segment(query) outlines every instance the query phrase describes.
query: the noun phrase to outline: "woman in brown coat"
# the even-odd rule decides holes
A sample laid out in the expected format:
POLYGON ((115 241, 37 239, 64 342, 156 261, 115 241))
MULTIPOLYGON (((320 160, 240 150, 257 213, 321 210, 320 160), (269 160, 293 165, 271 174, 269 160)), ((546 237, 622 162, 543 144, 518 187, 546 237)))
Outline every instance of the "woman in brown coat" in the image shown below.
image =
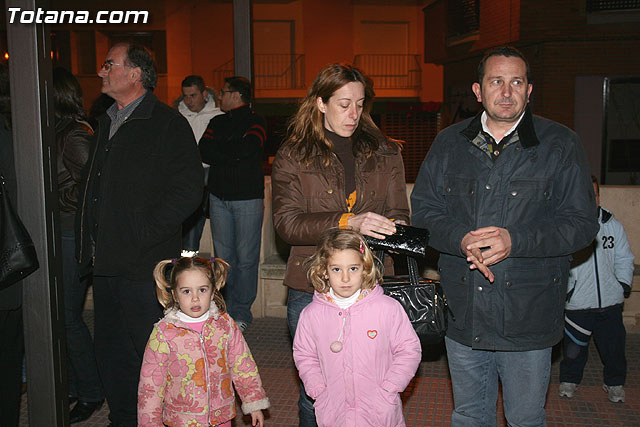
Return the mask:
MULTIPOLYGON (((406 223, 410 220, 403 163, 398 143, 385 137, 369 116, 374 94, 371 81, 356 68, 346 65, 334 64, 324 68, 317 76, 289 126, 287 139, 277 153, 272 172, 274 226, 282 239, 292 246, 283 283, 289 287, 287 314, 290 331, 294 337, 300 312, 312 300, 313 288, 307 279, 303 263, 315 250, 315 245, 322 232, 333 227, 348 228, 370 236, 380 238, 395 232, 394 222, 406 223)), ((313 401, 305 394, 301 384, 300 409, 300 426, 316 426, 313 401)))

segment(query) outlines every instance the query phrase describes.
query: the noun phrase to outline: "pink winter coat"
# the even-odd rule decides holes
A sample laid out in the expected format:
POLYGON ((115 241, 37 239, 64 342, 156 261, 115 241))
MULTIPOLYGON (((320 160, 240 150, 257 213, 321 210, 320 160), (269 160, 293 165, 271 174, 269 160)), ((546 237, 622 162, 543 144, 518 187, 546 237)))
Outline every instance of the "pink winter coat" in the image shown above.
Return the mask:
POLYGON ((163 319, 154 326, 147 345, 140 374, 138 394, 138 426, 185 426, 200 425, 205 426, 221 424, 235 417, 236 407, 232 381, 243 403, 241 408, 245 414, 270 407, 262 385, 258 369, 245 340, 233 320, 226 314, 220 314, 216 306, 212 303, 209 317, 199 334, 177 318, 177 309, 168 309, 163 319))
POLYGON ((315 292, 313 300, 301 313, 293 345, 293 357, 301 379, 309 396, 315 399, 316 419, 320 427, 362 427, 367 426, 392 427, 405 426, 400 395, 414 375, 421 360, 421 348, 419 340, 400 304, 384 294, 381 286, 376 286, 372 291, 344 311, 328 300, 327 295, 315 292), (342 329, 343 349, 338 353, 331 352, 330 346, 339 336, 342 329))

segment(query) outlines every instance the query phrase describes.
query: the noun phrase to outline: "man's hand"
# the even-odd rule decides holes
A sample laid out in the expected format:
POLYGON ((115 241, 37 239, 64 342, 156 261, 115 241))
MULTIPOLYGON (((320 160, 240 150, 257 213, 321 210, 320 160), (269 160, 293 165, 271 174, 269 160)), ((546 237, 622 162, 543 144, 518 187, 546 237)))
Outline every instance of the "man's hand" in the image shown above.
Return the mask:
POLYGON ((396 231, 394 222, 383 216, 372 212, 367 212, 352 216, 348 220, 347 225, 354 230, 364 235, 367 235, 375 238, 384 239, 386 235, 393 235, 396 231))
POLYGON ((483 260, 481 262, 486 266, 491 266, 505 259, 509 256, 511 249, 511 238, 508 230, 493 226, 480 228, 469 233, 478 239, 467 246, 467 250, 473 251, 481 248, 483 260))
POLYGON ((478 269, 492 284, 495 280, 495 276, 488 267, 501 261, 509 256, 511 249, 511 239, 508 230, 494 226, 490 226, 471 231, 464 236, 461 243, 461 248, 467 257, 467 261, 471 263, 470 270, 478 269))
POLYGON ((480 248, 476 248, 470 249, 471 245, 483 238, 483 236, 475 236, 470 232, 463 237, 461 244, 461 249, 466 256, 466 260, 471 263, 469 267, 472 270, 478 269, 492 284, 495 278, 491 271, 483 262, 483 254, 480 248))

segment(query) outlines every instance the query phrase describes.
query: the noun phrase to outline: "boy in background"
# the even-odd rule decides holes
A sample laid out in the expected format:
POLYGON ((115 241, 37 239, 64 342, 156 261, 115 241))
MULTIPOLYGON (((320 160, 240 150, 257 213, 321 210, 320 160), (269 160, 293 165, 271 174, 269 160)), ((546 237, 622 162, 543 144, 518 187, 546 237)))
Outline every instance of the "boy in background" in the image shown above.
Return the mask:
MULTIPOLYGON (((624 384, 626 377, 626 365, 625 351, 626 333, 622 319, 623 300, 630 295, 634 266, 634 257, 622 224, 608 211, 600 207, 598 210, 600 229, 592 244, 575 254, 570 274, 565 315, 564 357, 560 365, 560 377, 559 396, 572 398, 582 378, 585 365, 587 361, 589 340, 593 334, 603 365, 604 388, 610 402, 625 402, 624 384)), ((592 176, 592 180, 598 206, 600 205, 598 180, 592 176)))

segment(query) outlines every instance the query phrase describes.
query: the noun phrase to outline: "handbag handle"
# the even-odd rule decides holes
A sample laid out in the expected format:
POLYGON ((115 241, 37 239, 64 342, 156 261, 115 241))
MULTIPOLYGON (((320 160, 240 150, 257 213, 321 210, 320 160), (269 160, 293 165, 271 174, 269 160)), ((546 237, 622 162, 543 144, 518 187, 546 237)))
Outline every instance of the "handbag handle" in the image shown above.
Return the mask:
MULTIPOLYGON (((407 255, 403 255, 406 257, 408 270, 409 279, 411 284, 417 286, 419 283, 421 277, 419 273, 419 269, 415 258, 407 255)), ((383 271, 383 262, 385 253, 384 249, 375 251, 376 259, 376 263, 377 267, 383 271)))

